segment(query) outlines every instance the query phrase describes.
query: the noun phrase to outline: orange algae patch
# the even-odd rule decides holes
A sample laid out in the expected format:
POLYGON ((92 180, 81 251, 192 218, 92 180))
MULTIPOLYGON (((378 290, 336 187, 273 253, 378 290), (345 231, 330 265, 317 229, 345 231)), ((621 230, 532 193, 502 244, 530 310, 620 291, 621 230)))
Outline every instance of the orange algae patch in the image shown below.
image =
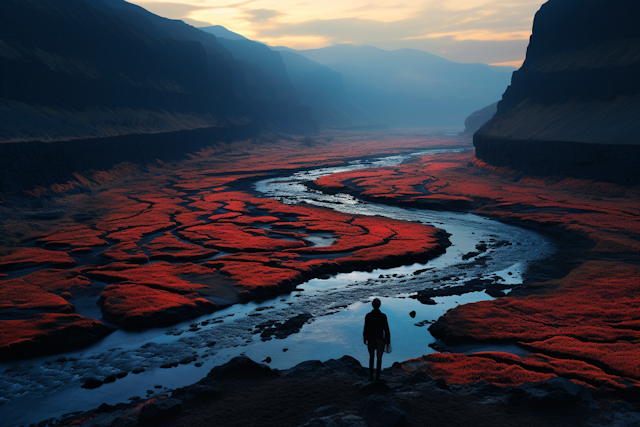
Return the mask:
POLYGON ((0 248, 0 253, 2 253, 0 260, 0 269, 5 269, 30 266, 35 265, 40 265, 73 266, 75 262, 66 252, 54 251, 36 247, 32 248, 28 247, 16 247, 14 248, 0 248))

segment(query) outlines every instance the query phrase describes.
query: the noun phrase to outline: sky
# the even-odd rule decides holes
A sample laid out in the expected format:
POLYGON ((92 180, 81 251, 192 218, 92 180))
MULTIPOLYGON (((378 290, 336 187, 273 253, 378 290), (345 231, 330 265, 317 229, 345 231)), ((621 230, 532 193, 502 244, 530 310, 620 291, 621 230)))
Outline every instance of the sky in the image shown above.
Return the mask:
POLYGON ((219 25, 253 40, 257 40, 272 46, 285 46, 296 49, 313 49, 341 43, 369 45, 388 50, 407 48, 420 49, 456 62, 470 63, 479 62, 495 65, 511 65, 519 67, 524 59, 535 13, 545 1, 539 0, 306 0, 174 0, 170 2, 154 0, 127 0, 161 16, 173 19, 180 19, 196 27, 219 25))

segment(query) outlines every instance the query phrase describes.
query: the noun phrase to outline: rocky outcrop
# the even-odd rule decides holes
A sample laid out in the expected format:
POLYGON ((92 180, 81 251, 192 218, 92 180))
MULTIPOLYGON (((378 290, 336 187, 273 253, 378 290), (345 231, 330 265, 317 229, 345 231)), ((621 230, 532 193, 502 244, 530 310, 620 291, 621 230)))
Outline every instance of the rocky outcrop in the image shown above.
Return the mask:
POLYGON ((477 157, 493 165, 513 167, 528 173, 547 175, 556 174, 623 183, 640 183, 640 170, 637 166, 640 155, 640 82, 637 77, 640 73, 640 27, 636 24, 640 13, 640 3, 626 1, 579 0, 551 0, 544 4, 536 15, 526 59, 521 69, 513 74, 512 83, 499 102, 496 116, 474 134, 477 157))

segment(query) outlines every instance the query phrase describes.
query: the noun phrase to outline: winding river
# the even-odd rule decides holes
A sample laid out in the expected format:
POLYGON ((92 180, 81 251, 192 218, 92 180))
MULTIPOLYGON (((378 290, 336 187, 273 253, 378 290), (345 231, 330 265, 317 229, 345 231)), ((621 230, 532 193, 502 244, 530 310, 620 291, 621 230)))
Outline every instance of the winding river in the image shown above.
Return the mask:
MULTIPOLYGON (((491 299, 485 292, 471 292, 463 295, 434 298, 436 305, 424 305, 409 296, 416 291, 436 286, 455 286, 475 278, 486 278, 506 284, 519 284, 530 263, 549 257, 554 251, 553 244, 537 233, 471 214, 411 209, 365 202, 345 194, 329 195, 307 188, 303 183, 324 175, 359 168, 397 165, 414 156, 434 154, 442 150, 432 150, 410 154, 355 161, 346 166, 298 172, 290 176, 266 179, 255 183, 252 188, 256 194, 289 203, 307 203, 351 214, 376 215, 433 225, 450 233, 451 245, 443 255, 424 264, 416 264, 389 269, 347 273, 308 281, 293 292, 270 300, 236 305, 202 317, 169 327, 135 332, 119 330, 92 346, 81 350, 58 355, 0 364, 0 418, 7 427, 35 423, 74 412, 92 409, 103 403, 114 404, 148 397, 196 382, 207 374, 213 366, 219 365, 240 354, 244 354, 259 362, 269 356, 271 368, 286 369, 306 360, 327 360, 349 354, 366 365, 369 357, 361 337, 364 316, 370 309, 369 301, 374 297, 381 297, 383 310, 389 317, 394 351, 383 358, 383 367, 434 351, 428 346, 436 341, 426 328, 444 313, 457 305, 491 299), (301 314, 312 316, 299 332, 282 339, 263 340, 260 335, 266 324, 289 319, 301 314), (89 378, 102 378, 125 373, 123 377, 92 390, 79 387, 89 378), (471 256, 478 244, 487 244, 487 251, 471 256)), ((315 245, 331 244, 330 236, 317 235, 311 239, 315 245)), ((506 346, 502 350, 520 352, 519 348, 506 346)), ((476 347, 465 351, 481 350, 476 347)))

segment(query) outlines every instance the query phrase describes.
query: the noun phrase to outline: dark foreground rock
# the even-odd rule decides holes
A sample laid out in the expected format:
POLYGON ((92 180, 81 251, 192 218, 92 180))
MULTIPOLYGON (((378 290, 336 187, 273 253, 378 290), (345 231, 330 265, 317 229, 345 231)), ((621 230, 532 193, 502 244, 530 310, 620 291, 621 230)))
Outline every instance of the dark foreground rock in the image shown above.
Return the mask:
POLYGON ((194 385, 156 395, 154 399, 112 406, 106 405, 84 414, 76 414, 49 424, 56 427, 71 426, 88 426, 132 427, 140 425, 170 425, 174 427, 185 427, 194 425, 324 427, 425 426, 467 427, 471 425, 478 426, 566 427, 571 426, 632 426, 640 419, 635 404, 601 390, 590 389, 561 378, 514 387, 501 387, 483 383, 461 386, 437 381, 422 372, 405 370, 401 363, 384 370, 382 383, 370 383, 363 381, 366 371, 353 357, 345 356, 337 360, 304 362, 288 370, 279 372, 245 357, 236 357, 223 366, 214 368, 207 377, 194 385), (363 392, 363 384, 371 391, 379 384, 381 392, 363 392))

